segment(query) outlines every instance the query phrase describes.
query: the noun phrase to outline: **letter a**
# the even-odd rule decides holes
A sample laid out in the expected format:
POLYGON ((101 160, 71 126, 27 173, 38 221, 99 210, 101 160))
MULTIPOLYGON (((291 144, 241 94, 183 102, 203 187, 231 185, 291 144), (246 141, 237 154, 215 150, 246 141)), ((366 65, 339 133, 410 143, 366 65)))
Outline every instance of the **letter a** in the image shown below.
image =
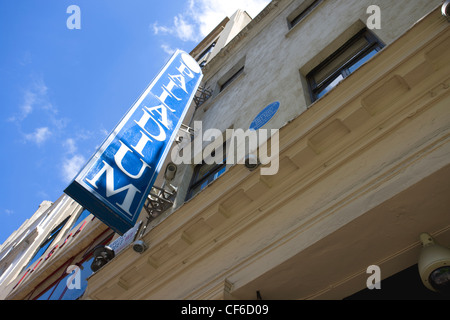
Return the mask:
POLYGON ((366 13, 372 15, 368 17, 367 22, 367 27, 372 30, 375 29, 381 29, 381 10, 379 6, 375 5, 370 5, 367 9, 366 13))
POLYGON ((81 289, 80 269, 78 266, 74 265, 71 265, 67 268, 66 273, 70 274, 66 281, 66 285, 68 289, 81 289))
POLYGON ((72 13, 72 15, 68 17, 66 24, 68 29, 72 30, 73 29, 81 29, 81 12, 79 6, 75 5, 71 5, 67 8, 66 12, 68 13, 72 13))
POLYGON ((369 274, 374 273, 367 279, 366 284, 368 289, 370 290, 377 289, 381 289, 381 271, 379 266, 375 265, 372 265, 367 268, 366 274, 367 273, 369 274))

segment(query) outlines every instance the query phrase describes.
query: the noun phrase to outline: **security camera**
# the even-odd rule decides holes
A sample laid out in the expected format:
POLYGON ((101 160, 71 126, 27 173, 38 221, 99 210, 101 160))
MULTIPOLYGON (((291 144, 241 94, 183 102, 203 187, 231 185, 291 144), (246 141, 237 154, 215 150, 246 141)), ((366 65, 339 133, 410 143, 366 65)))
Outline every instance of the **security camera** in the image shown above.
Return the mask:
POLYGON ((114 250, 107 246, 102 245, 95 247, 93 254, 94 259, 91 265, 91 269, 94 273, 95 272, 97 271, 115 257, 115 255, 114 250))
POLYGON ((422 248, 418 263, 419 274, 424 285, 429 289, 433 291, 446 294, 450 294, 450 249, 437 244, 431 236, 427 233, 422 233, 420 236, 420 240, 422 244, 422 248))
POLYGON ((166 167, 165 173, 164 176, 166 180, 170 181, 174 178, 177 171, 177 167, 174 163, 170 162, 166 167))
POLYGON ((447 17, 447 20, 448 18, 450 22, 450 0, 445 0, 441 8, 442 14, 443 16, 447 17))
POLYGON ((257 156, 256 156, 252 154, 248 154, 245 158, 244 166, 250 171, 254 171, 256 169, 260 166, 260 162, 257 156))
POLYGON ((133 250, 138 253, 143 253, 147 248, 147 246, 145 242, 141 240, 138 240, 133 243, 133 250))

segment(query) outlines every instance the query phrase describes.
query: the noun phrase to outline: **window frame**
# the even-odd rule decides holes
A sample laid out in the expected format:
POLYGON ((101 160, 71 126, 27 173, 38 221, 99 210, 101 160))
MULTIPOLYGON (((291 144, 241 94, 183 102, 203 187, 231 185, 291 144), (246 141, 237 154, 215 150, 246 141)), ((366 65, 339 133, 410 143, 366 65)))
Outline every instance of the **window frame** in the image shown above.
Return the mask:
POLYGON ((205 58, 208 53, 212 52, 215 47, 217 43, 217 41, 214 41, 200 54, 196 60, 198 62, 199 62, 204 58, 205 58))
MULTIPOLYGON (((384 43, 374 34, 366 28, 363 28, 342 46, 328 57, 311 71, 307 74, 306 78, 309 88, 309 92, 311 100, 311 103, 316 101, 321 98, 320 94, 334 81, 342 75, 342 81, 355 71, 350 71, 350 68, 355 65, 365 57, 375 50, 378 52, 384 48, 384 43), (315 75, 320 71, 325 68, 328 64, 336 59, 361 38, 366 38, 367 43, 363 48, 354 54, 337 68, 330 73, 321 83, 317 84, 315 80, 315 75)), ((333 86, 330 90, 332 90, 333 86)))
POLYGON ((234 80, 244 72, 244 67, 245 67, 244 65, 237 70, 237 71, 221 84, 220 85, 220 92, 224 91, 227 87, 231 85, 234 80))
MULTIPOLYGON (((111 242, 113 238, 115 233, 113 232, 106 235, 99 243, 95 238, 89 247, 83 254, 83 250, 79 252, 74 256, 69 259, 61 266, 57 269, 46 279, 43 282, 51 277, 56 274, 60 274, 57 278, 49 284, 44 287, 39 293, 35 295, 35 291, 31 292, 29 299, 32 300, 65 300, 63 299, 67 292, 68 288, 66 286, 61 292, 57 292, 59 296, 53 296, 57 288, 61 283, 64 285, 64 282, 71 273, 67 273, 67 268, 71 265, 75 265, 81 268, 81 267, 85 262, 89 262, 93 257, 93 253, 97 245, 101 244, 105 245, 111 242), (92 244, 97 243, 94 245, 92 244)), ((97 238, 101 238, 104 234, 109 232, 111 230, 109 228, 97 238)), ((83 293, 81 293, 76 300, 82 297, 87 287, 85 287, 83 293)), ((88 267, 90 271, 90 266, 83 266, 88 267)), ((39 285, 34 289, 38 289, 39 285)), ((92 271, 91 275, 94 273, 92 271)))
POLYGON ((90 213, 87 209, 83 208, 82 212, 81 212, 73 223, 69 230, 70 231, 71 231, 75 228, 90 215, 91 215, 91 211, 90 213))
POLYGON ((186 202, 192 198, 202 190, 202 188, 198 191, 194 193, 195 189, 200 186, 204 183, 207 182, 205 187, 217 179, 220 175, 218 177, 214 178, 215 175, 225 168, 226 172, 226 142, 223 145, 223 158, 222 163, 218 163, 214 165, 208 164, 203 160, 202 163, 195 166, 193 175, 192 176, 189 185, 185 200, 186 202), (205 175, 204 174, 199 180, 199 173, 201 168, 206 165, 212 166, 205 175), (208 181, 211 177, 213 180, 208 181))
POLYGON ((70 218, 70 216, 68 216, 68 217, 50 231, 47 236, 42 242, 39 247, 33 255, 31 259, 29 261, 25 269, 29 268, 32 264, 36 262, 39 258, 43 256, 51 246, 51 245, 58 236, 59 234, 70 218), (41 252, 40 256, 38 254, 41 252))
MULTIPOLYGON (((288 29, 292 29, 302 21, 320 5, 323 1, 324 0, 314 0, 309 4, 302 10, 297 14, 292 14, 289 16, 293 16, 292 18, 288 17, 288 29)), ((304 6, 303 4, 302 7, 304 6)))

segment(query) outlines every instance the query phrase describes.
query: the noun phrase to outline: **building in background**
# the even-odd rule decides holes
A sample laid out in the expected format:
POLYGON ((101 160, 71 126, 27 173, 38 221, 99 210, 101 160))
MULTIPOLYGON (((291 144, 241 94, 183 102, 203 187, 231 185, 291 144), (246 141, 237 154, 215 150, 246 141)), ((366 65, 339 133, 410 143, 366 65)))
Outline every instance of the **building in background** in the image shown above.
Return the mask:
MULTIPOLYGON (((86 281, 80 282, 80 287, 76 290, 67 290, 66 283, 70 274, 68 266, 87 266, 92 256, 93 249, 99 240, 104 241, 111 239, 112 233, 100 222, 67 195, 63 195, 53 203, 44 201, 34 215, 28 220, 2 244, 0 262, 2 270, 0 288, 1 299, 5 299, 12 292, 26 292, 26 299, 47 298, 53 293, 55 299, 78 299, 84 292, 87 285, 86 281)), ((82 268, 84 280, 91 274, 90 267, 82 268)))
POLYGON ((23 266, 23 264, 28 262, 36 250, 38 243, 43 242, 43 225, 48 223, 51 219, 48 219, 48 208, 53 204, 49 201, 43 201, 40 205, 38 209, 31 218, 25 221, 20 228, 10 235, 0 247, 0 288, 2 289, 0 293, 0 298, 4 299, 9 292, 7 289, 7 285, 10 281, 15 279, 23 266))
MULTIPOLYGON (((450 246, 450 144, 450 97, 450 24, 441 12, 442 0, 416 0, 405 3, 385 0, 273 0, 254 20, 241 10, 226 18, 190 53, 202 67, 204 77, 180 133, 135 227, 121 238, 89 215, 79 233, 63 228, 44 254, 42 259, 28 267, 33 252, 42 246, 42 242, 32 241, 35 248, 21 258, 25 246, 17 247, 13 256, 2 254, 10 261, 21 259, 22 266, 10 275, 6 299, 55 299, 80 297, 86 299, 266 299, 442 298, 421 284, 417 264, 421 249, 420 234, 427 232, 445 246, 450 246), (259 145, 256 155, 269 146, 273 162, 260 164, 257 168, 228 159, 230 149, 240 145, 227 135, 227 130, 251 129, 276 130, 259 145), (68 266, 80 266, 83 285, 78 293, 68 288, 68 266), (93 272, 91 268, 99 245, 108 245, 114 253, 93 272), (367 290, 370 266, 381 271, 381 289, 367 290), (180 149, 191 153, 189 160, 179 163, 180 149), (262 170, 276 164, 276 174, 262 175, 262 170), (379 8, 379 24, 369 24, 375 17, 379 8), (221 158, 221 163, 210 162, 209 158, 221 158)), ((84 210, 68 200, 73 209, 58 209, 61 214, 47 230, 45 238, 63 221, 73 221, 84 210)))

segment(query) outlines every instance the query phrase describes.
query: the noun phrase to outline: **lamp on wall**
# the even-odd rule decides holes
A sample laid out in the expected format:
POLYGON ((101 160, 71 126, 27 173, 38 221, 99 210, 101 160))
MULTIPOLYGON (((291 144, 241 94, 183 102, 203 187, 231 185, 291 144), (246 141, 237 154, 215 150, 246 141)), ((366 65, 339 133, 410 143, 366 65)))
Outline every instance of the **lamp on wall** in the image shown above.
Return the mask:
POLYGON ((100 245, 95 248, 93 254, 94 259, 91 265, 91 269, 94 273, 95 272, 97 271, 115 257, 115 255, 114 250, 113 250, 109 247, 104 245, 100 245))
POLYGON ((427 233, 422 233, 419 237, 422 244, 422 249, 419 257, 418 266, 420 276, 423 283, 427 288, 433 291, 446 294, 450 294, 450 249, 437 244, 431 235, 427 233))
POLYGON ((177 171, 177 167, 174 163, 170 162, 166 167, 165 173, 164 174, 164 178, 168 181, 169 181, 173 180, 175 176, 177 171))
POLYGON ((141 254, 142 253, 148 248, 147 244, 142 240, 138 240, 133 243, 133 250, 136 252, 141 254))
POLYGON ((446 17, 449 22, 450 22, 450 0, 445 0, 441 8, 442 15, 446 17))

